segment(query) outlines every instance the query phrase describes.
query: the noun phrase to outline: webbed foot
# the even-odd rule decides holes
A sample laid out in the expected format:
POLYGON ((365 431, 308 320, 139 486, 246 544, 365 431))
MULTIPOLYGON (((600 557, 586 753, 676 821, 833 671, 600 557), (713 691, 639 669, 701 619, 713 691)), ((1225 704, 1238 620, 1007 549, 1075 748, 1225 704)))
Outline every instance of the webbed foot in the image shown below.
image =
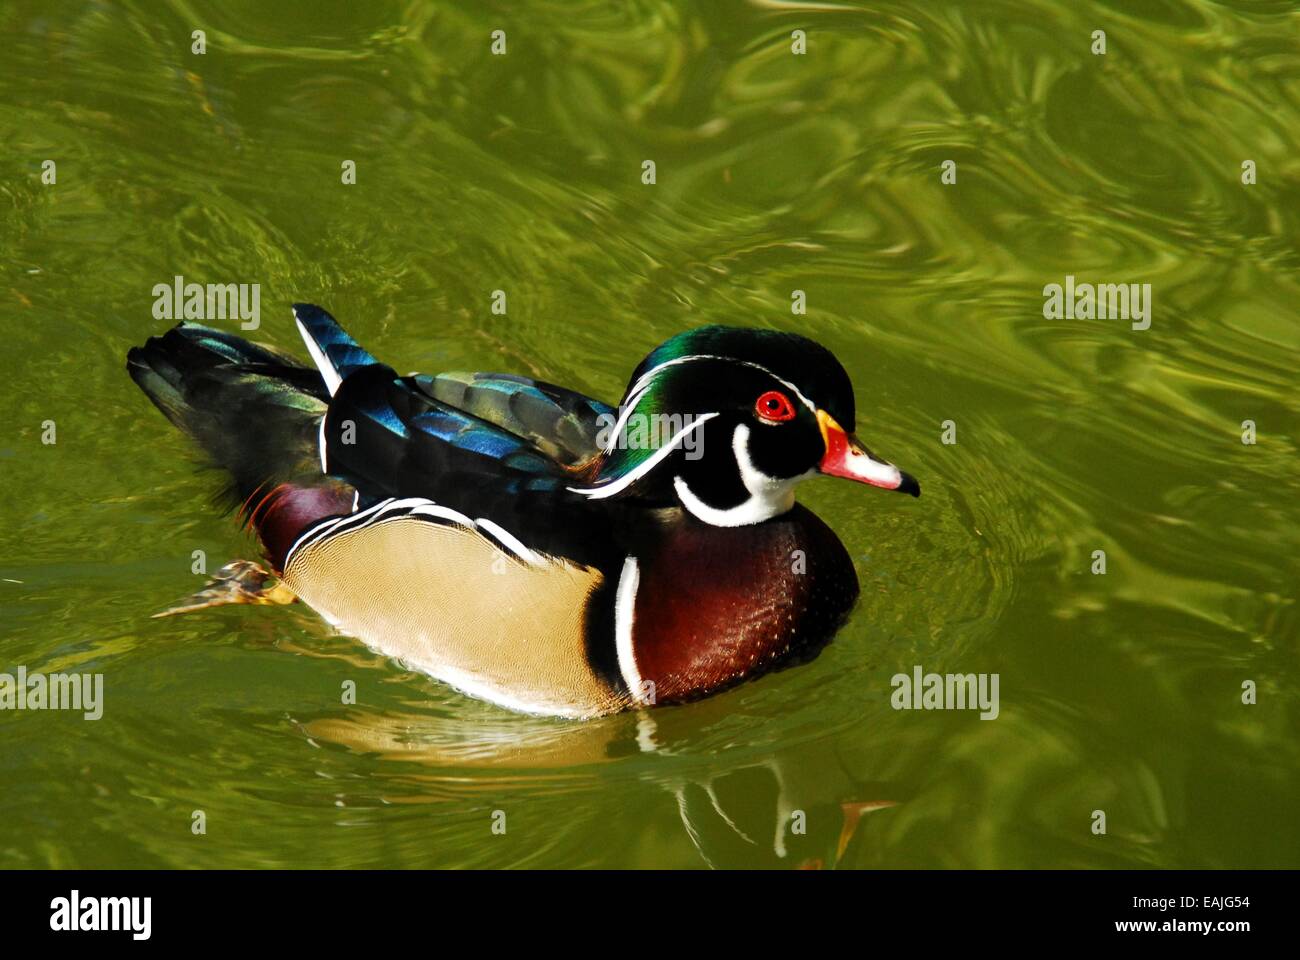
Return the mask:
POLYGON ((153 615, 155 619, 230 604, 288 604, 296 601, 296 596, 278 579, 255 562, 244 560, 235 560, 225 565, 195 594, 175 606, 153 615))

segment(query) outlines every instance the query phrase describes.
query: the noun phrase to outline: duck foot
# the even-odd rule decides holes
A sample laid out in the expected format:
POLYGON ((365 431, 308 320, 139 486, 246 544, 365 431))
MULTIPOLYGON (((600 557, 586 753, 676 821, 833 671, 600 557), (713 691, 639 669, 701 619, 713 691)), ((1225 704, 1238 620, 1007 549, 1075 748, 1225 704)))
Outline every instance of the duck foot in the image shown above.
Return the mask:
POLYGON ((255 562, 244 560, 235 560, 222 567, 201 590, 177 605, 153 615, 154 619, 230 604, 288 604, 296 601, 296 596, 278 579, 255 562))

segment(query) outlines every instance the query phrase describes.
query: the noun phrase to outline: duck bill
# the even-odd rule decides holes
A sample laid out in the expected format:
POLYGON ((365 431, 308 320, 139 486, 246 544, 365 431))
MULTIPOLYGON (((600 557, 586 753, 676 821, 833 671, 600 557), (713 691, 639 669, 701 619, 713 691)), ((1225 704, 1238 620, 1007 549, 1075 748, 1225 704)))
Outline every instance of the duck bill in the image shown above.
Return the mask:
POLYGON ((921 488, 914 478, 891 464, 878 458, 855 437, 847 432, 826 412, 818 409, 817 417, 826 446, 826 452, 819 465, 820 472, 825 475, 845 478, 885 489, 903 492, 919 497, 921 488))

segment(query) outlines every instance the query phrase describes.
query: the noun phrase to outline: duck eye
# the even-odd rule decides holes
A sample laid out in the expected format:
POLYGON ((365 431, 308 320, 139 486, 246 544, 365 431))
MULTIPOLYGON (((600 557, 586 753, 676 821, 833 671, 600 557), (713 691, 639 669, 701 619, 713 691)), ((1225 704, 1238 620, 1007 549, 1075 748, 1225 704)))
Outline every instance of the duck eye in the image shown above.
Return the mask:
POLYGON ((789 421, 795 417, 796 412, 790 400, 783 394, 777 391, 768 391, 761 395, 756 402, 755 411, 762 420, 773 423, 789 421))

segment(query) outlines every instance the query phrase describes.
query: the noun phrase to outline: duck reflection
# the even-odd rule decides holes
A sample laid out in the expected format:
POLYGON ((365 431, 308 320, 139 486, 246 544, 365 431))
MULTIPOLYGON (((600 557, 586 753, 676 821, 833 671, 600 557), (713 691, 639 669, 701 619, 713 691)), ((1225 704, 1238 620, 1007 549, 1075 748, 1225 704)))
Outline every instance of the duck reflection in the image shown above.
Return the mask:
POLYGON ((707 702, 580 723, 502 714, 485 707, 479 714, 457 709, 442 717, 425 712, 375 714, 357 710, 300 724, 304 734, 315 741, 426 768, 419 778, 464 784, 476 774, 527 774, 575 776, 621 763, 628 777, 658 785, 677 813, 686 836, 704 865, 716 868, 820 869, 841 866, 852 847, 858 854, 849 859, 861 862, 860 827, 865 816, 897 805, 897 789, 861 775, 862 762, 828 740, 775 746, 727 743, 700 748, 714 725, 727 719, 726 707, 707 702))

